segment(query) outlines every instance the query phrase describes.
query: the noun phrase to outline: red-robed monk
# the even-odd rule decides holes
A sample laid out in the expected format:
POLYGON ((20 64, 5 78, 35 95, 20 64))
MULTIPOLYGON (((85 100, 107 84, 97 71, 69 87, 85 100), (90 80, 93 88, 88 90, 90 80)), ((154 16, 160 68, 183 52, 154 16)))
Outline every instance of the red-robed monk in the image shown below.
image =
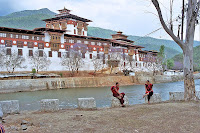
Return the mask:
POLYGON ((153 89, 153 84, 151 84, 149 80, 147 80, 145 86, 145 91, 146 91, 144 96, 143 94, 143 99, 146 95, 148 99, 148 105, 150 102, 150 98, 153 94, 153 90, 152 87, 153 89))
POLYGON ((112 94, 113 92, 113 96, 119 99, 122 106, 123 107, 125 107, 123 98, 124 98, 125 93, 119 93, 119 84, 120 83, 116 82, 116 86, 112 86, 111 88, 112 94))

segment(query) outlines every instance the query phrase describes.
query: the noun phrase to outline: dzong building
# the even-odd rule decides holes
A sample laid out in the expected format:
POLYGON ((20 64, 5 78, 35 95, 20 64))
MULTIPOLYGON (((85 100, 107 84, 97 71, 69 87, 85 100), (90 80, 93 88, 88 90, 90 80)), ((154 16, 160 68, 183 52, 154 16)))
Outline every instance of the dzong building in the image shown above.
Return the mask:
MULTIPOLYGON (((47 56, 47 57, 51 62, 45 71, 62 71, 66 70, 66 67, 61 65, 61 62, 63 55, 69 55, 65 58, 70 58, 70 52, 74 51, 74 50, 78 51, 85 64, 79 70, 94 70, 93 62, 94 58, 101 59, 105 69, 112 66, 107 62, 112 60, 117 62, 114 67, 123 67, 127 69, 143 70, 148 68, 148 62, 154 62, 158 52, 141 50, 145 47, 134 45, 134 41, 127 39, 128 36, 125 35, 120 31, 113 35, 111 39, 102 38, 87 36, 88 30, 88 26, 92 21, 88 19, 80 17, 76 15, 71 14, 71 11, 65 8, 61 10, 57 10, 60 12, 53 18, 45 19, 46 27, 41 27, 33 29, 34 30, 17 29, 5 27, 0 27, 0 44, 1 48, 5 48, 6 55, 11 55, 13 51, 17 51, 18 55, 24 57, 25 59, 26 68, 17 68, 16 71, 31 71, 33 67, 30 63, 28 58, 32 56, 35 51, 39 51, 39 56, 43 56, 44 52, 47 56), (117 54, 123 57, 118 59, 117 54), (114 54, 116 54, 116 58, 115 59, 114 54)), ((3 71, 6 71, 6 68, 3 68, 3 71)))

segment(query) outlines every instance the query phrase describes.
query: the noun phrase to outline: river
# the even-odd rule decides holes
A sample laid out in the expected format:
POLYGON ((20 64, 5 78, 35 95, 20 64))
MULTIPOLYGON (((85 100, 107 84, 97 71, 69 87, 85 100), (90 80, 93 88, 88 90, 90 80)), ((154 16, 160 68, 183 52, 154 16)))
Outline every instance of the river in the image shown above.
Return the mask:
MULTIPOLYGON (((111 104, 111 100, 112 94, 110 90, 110 87, 100 87, 96 88, 71 88, 56 90, 37 91, 33 92, 22 92, 14 93, 0 94, 0 101, 7 100, 19 100, 20 104, 20 110, 39 110, 40 108, 40 100, 43 99, 59 99, 60 103, 60 108, 76 108, 77 106, 77 98, 92 97, 94 97, 96 101, 97 105, 97 107, 109 107, 111 104)), ((142 97, 145 92, 144 85, 135 85, 131 86, 120 86, 120 92, 123 92, 128 96, 130 105, 136 104, 140 104, 144 103, 144 99, 142 97)), ((162 101, 170 100, 169 99, 169 92, 182 91, 184 91, 184 84, 182 81, 180 82, 164 83, 156 84, 155 83, 153 87, 154 93, 160 93, 161 95, 162 101)), ((195 79, 195 84, 197 92, 198 91, 200 91, 200 79, 196 80, 195 79)))

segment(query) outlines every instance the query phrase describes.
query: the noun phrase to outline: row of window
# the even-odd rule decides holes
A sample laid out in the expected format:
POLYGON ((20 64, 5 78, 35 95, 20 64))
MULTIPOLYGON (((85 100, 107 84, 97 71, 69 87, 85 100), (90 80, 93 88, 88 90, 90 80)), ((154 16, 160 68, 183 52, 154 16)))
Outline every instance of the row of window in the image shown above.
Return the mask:
MULTIPOLYGON (((80 31, 79 30, 78 35, 83 35, 84 37, 85 33, 84 31, 80 31)), ((77 30, 75 28, 74 30, 74 34, 76 35, 77 34, 77 30)))
MULTIPOLYGON (((19 56, 23 56, 23 53, 22 49, 18 49, 18 54, 19 56)), ((11 55, 11 49, 8 48, 6 51, 7 56, 8 55, 11 55)), ((39 50, 39 57, 43 57, 44 55, 43 54, 43 50, 39 50)), ((49 51, 48 53, 48 57, 54 57, 52 55, 52 51, 49 51)), ((29 56, 33 56, 33 50, 29 50, 29 56)), ((70 58, 70 52, 67 52, 66 54, 66 58, 70 58)), ((103 61, 105 65, 105 54, 103 54, 103 61)), ((82 55, 81 54, 82 58, 85 58, 85 53, 81 53, 82 55)), ((93 59, 93 55, 91 54, 89 54, 89 58, 92 59, 93 59)), ((58 52, 58 57, 61 58, 62 56, 61 57, 61 52, 58 52)), ((100 59, 100 54, 97 54, 97 59, 100 59)), ((108 55, 108 60, 110 60, 110 55, 108 55)), ((137 59, 136 60, 137 62, 137 59)))
MULTIPOLYGON (((23 56, 23 50, 22 49, 18 49, 18 54, 19 56, 23 56)), ((9 47, 6 51, 6 55, 11 55, 12 53, 11 54, 11 50, 9 47)), ((43 50, 39 50, 39 57, 43 57, 43 50)), ((52 55, 52 51, 49 51, 48 53, 48 57, 54 57, 52 55)), ((29 56, 33 56, 33 50, 29 50, 29 56)), ((70 52, 67 52, 66 54, 67 56, 65 57, 70 58, 70 52)), ((80 53, 82 54, 82 58, 85 58, 85 53, 80 53)), ((58 57, 61 57, 61 52, 58 52, 58 57)), ((100 55, 98 53, 97 55, 97 59, 100 59, 100 55)), ((92 54, 89 55, 90 59, 92 59, 92 54)), ((103 55, 104 60, 105 59, 105 55, 103 55)))
POLYGON ((0 33, 0 37, 6 37, 10 38, 8 37, 12 38, 21 39, 31 40, 35 40, 42 41, 40 40, 44 41, 45 40, 44 37, 39 36, 35 36, 21 35, 16 34, 4 33, 0 33))
MULTIPOLYGON (((37 46, 38 44, 38 49, 44 49, 44 43, 38 43, 34 42, 36 43, 32 42, 26 42, 28 48, 34 48, 35 43, 37 46)), ((5 47, 12 47, 12 45, 14 41, 9 40, 5 40, 4 43, 5 43, 5 47)), ((17 45, 17 47, 23 48, 25 42, 21 41, 15 41, 15 42, 17 45)))
POLYGON ((108 43, 97 42, 93 42, 80 40, 68 39, 64 39, 64 42, 67 43, 81 43, 95 45, 100 46, 104 45, 108 45, 108 43))

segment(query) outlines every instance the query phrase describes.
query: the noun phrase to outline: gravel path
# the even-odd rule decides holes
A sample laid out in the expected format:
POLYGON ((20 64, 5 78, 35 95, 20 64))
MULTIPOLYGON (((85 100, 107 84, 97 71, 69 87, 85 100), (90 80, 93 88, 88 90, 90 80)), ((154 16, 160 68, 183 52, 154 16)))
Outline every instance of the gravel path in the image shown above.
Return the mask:
POLYGON ((100 133, 138 133, 159 133, 157 132, 166 133, 200 133, 200 102, 185 102, 169 103, 165 102, 167 103, 153 104, 149 105, 145 104, 139 105, 135 105, 123 108, 108 108, 93 110, 83 110, 73 109, 61 110, 57 112, 52 113, 50 112, 46 113, 40 112, 22 112, 17 115, 10 115, 5 117, 5 121, 4 125, 7 133, 16 133, 20 132, 25 133, 80 133, 91 133, 95 132, 100 133), (21 123, 25 123, 25 126, 23 125, 24 130, 20 129, 22 128, 21 123))

